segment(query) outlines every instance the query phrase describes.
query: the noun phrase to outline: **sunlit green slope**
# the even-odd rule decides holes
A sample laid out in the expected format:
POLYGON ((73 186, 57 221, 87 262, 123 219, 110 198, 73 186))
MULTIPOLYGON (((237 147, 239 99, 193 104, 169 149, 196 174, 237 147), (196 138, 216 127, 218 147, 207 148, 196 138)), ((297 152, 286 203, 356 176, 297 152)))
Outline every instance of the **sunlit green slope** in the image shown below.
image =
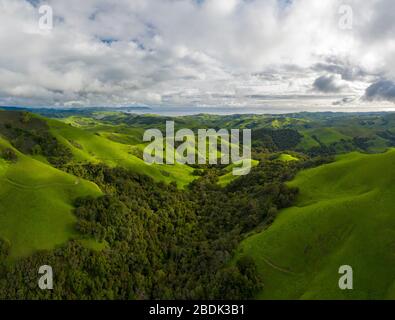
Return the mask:
POLYGON ((46 120, 50 126, 52 134, 62 143, 72 150, 74 157, 77 162, 88 162, 95 163, 102 162, 112 166, 120 166, 131 169, 137 172, 148 175, 158 181, 170 182, 174 181, 180 186, 185 186, 197 177, 192 174, 194 169, 188 166, 177 163, 173 165, 148 165, 140 158, 135 155, 136 147, 128 144, 116 142, 107 138, 99 133, 96 134, 55 120, 46 120))
POLYGON ((282 211, 271 227, 246 239, 240 246, 238 255, 247 254, 255 259, 264 282, 264 288, 257 297, 268 299, 278 298, 283 299, 322 299, 333 298, 337 299, 352 298, 372 299, 385 298, 395 298, 395 151, 391 150, 384 154, 368 155, 353 153, 339 157, 336 162, 302 172, 289 184, 300 188, 300 195, 295 206, 282 211), (354 271, 354 290, 343 291, 338 288, 339 275, 338 270, 341 265, 351 265, 354 271))
MULTIPOLYGON (((102 193, 95 184, 78 178, 58 170, 42 162, 33 159, 20 153, 13 149, 19 158, 15 164, 0 159, 0 237, 7 241, 11 244, 11 257, 13 258, 27 255, 36 250, 45 249, 50 249, 72 238, 79 237, 74 228, 76 218, 72 213, 72 203, 76 198, 90 195, 98 196, 102 193)), ((0 149, 13 147, 4 139, 0 138, 0 149)))

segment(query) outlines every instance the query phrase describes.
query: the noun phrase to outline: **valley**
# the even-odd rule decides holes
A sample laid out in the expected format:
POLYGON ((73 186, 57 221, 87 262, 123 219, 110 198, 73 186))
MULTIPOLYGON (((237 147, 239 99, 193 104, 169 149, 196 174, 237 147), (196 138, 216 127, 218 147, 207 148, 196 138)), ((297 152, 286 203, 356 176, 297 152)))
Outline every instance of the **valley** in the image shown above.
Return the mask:
MULTIPOLYGON (((86 111, 11 110, 7 109, 0 112, 0 268, 10 276, 0 279, 3 288, 0 293, 3 298, 55 298, 74 299, 95 298, 122 299, 155 298, 304 299, 390 299, 394 297, 395 262, 392 251, 395 240, 395 217, 391 206, 395 191, 395 115, 390 113, 350 114, 326 113, 305 113, 282 115, 203 115, 175 117, 144 115, 96 110, 86 111), (165 130, 166 121, 174 121, 176 130, 186 128, 195 132, 199 129, 252 129, 252 168, 249 174, 238 177, 231 173, 238 163, 228 165, 192 164, 145 164, 142 152, 149 142, 143 142, 143 133, 150 128, 165 130), (11 283, 22 284, 26 271, 29 279, 34 279, 34 272, 26 268, 49 260, 58 271, 63 287, 51 293, 43 293, 26 283, 23 290, 15 290, 11 283), (341 291, 337 285, 339 265, 354 265, 355 290, 341 291), (114 286, 114 271, 124 267, 122 280, 114 286)), ((217 144, 218 159, 222 151, 217 144)))

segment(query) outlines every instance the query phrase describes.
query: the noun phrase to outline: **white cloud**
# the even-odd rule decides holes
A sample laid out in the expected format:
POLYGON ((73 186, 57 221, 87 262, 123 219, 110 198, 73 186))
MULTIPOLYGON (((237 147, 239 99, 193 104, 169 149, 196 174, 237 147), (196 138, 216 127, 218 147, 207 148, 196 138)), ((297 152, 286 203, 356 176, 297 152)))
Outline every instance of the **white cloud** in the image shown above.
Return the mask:
POLYGON ((284 102, 279 96, 310 96, 318 100, 321 93, 326 105, 328 92, 335 94, 334 101, 340 101, 344 95, 362 96, 369 85, 383 78, 395 79, 395 65, 393 58, 395 51, 395 21, 390 13, 395 11, 395 3, 391 0, 377 0, 373 1, 349 0, 354 13, 352 30, 339 29, 339 8, 343 0, 295 0, 286 6, 283 0, 121 0, 114 2, 102 0, 49 0, 44 3, 51 5, 55 14, 53 30, 49 32, 38 30, 39 9, 27 0, 0 0, 0 41, 3 45, 0 55, 0 104, 56 105, 128 105, 132 104, 179 105, 253 105, 280 104, 284 102), (343 89, 312 93, 311 89, 316 79, 331 79, 332 88, 343 89))

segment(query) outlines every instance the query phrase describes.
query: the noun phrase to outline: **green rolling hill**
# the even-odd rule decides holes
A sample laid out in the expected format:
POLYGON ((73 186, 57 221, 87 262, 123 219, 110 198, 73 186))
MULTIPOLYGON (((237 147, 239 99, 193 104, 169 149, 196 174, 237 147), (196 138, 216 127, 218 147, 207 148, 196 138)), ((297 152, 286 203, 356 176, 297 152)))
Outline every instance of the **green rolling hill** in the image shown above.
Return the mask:
MULTIPOLYGON (((44 155, 23 153, 11 145, 10 140, 28 150, 37 138, 32 138, 26 133, 39 134, 48 132, 62 145, 71 151, 72 157, 70 163, 104 163, 112 167, 121 166, 152 177, 158 181, 170 182, 175 181, 181 188, 196 178, 192 173, 194 169, 188 166, 180 165, 168 166, 146 165, 144 161, 133 155, 131 145, 117 142, 90 131, 71 126, 56 120, 30 115, 24 121, 22 113, 7 112, 0 113, 0 122, 4 134, 9 135, 8 139, 0 134, 0 155, 3 150, 11 150, 17 157, 17 161, 13 162, 7 161, 0 157, 0 237, 11 245, 10 258, 17 258, 29 255, 38 250, 51 249, 71 239, 81 238, 75 228, 76 217, 72 213, 74 200, 79 197, 98 196, 102 194, 98 186, 91 182, 80 179, 56 168, 50 164, 44 155), (27 138, 20 139, 21 135, 27 138)), ((102 246, 92 240, 83 239, 84 244, 92 248, 99 248, 102 246)))
MULTIPOLYGON (((120 125, 106 125, 90 118, 80 117, 73 116, 65 119, 61 122, 57 120, 48 119, 46 120, 50 127, 52 134, 68 148, 72 151, 75 161, 80 162, 89 162, 94 163, 103 162, 111 166, 121 166, 147 175, 158 181, 171 182, 176 182, 179 187, 184 187, 197 178, 193 173, 194 169, 189 166, 180 164, 176 162, 175 165, 153 165, 149 166, 141 159, 144 149, 149 144, 141 142, 145 130, 141 127, 135 127, 120 125)), ((237 177, 232 174, 231 169, 226 174, 220 178, 220 185, 224 186, 237 177)), ((195 150, 196 154, 200 154, 196 143, 195 150)), ((219 149, 216 157, 221 158, 221 153, 219 149)), ((253 160, 251 165, 255 166, 258 162, 253 160)), ((185 124, 192 127, 193 122, 185 124)), ((209 147, 209 141, 206 142, 207 150, 209 147)), ((228 147, 231 148, 231 143, 228 143, 228 147)), ((176 153, 176 159, 180 156, 176 153)), ((229 168, 235 167, 230 164, 229 168)))
POLYGON ((141 159, 134 154, 137 147, 132 145, 113 141, 113 139, 109 139, 107 134, 101 136, 100 131, 94 133, 89 130, 84 130, 80 128, 69 125, 56 120, 48 119, 47 122, 49 125, 51 133, 64 145, 73 152, 74 161, 79 162, 86 162, 97 163, 102 162, 110 166, 121 166, 147 175, 158 181, 171 182, 175 182, 181 187, 185 186, 196 178, 193 174, 194 169, 188 166, 178 164, 166 166, 160 165, 148 165, 141 159))
POLYGON ((3 160, 0 161, 0 237, 9 242, 11 246, 10 258, 26 256, 37 250, 50 249, 65 242, 70 239, 80 237, 73 227, 77 219, 72 213, 74 199, 80 197, 101 195, 101 191, 94 183, 77 178, 42 162, 24 155, 16 150, 6 141, 0 138, 0 149, 12 148, 18 157, 18 161, 14 163, 9 163, 3 160))
POLYGON ((354 153, 341 156, 333 163, 300 172, 289 185, 300 188, 300 193, 296 205, 283 211, 269 228, 244 240, 239 248, 238 255, 247 255, 253 257, 257 264, 264 283, 264 288, 257 298, 270 299, 364 299, 395 298, 395 213, 394 209, 395 185, 395 150, 391 150, 383 154, 369 155, 354 153), (354 269, 354 290, 341 291, 338 287, 339 274, 338 270, 341 265, 351 265, 354 269))
MULTIPOLYGON (((209 166, 167 165, 147 165, 141 158, 146 144, 141 140, 145 129, 152 128, 164 129, 165 121, 170 117, 132 115, 115 113, 98 113, 83 116, 75 115, 66 118, 50 119, 24 112, 0 111, 0 239, 10 245, 9 261, 26 261, 41 249, 49 252, 73 239, 78 239, 84 249, 117 248, 117 239, 109 233, 97 243, 89 230, 95 226, 83 217, 73 214, 74 206, 85 206, 74 201, 78 198, 90 196, 99 213, 122 220, 127 213, 141 224, 138 230, 133 222, 128 230, 123 228, 118 236, 129 241, 128 246, 136 249, 131 256, 136 257, 141 251, 131 239, 138 234, 145 241, 159 233, 166 237, 157 239, 159 245, 168 240, 166 245, 173 250, 172 236, 175 231, 181 230, 178 224, 171 225, 175 216, 178 223, 185 221, 186 235, 197 229, 187 219, 195 219, 196 211, 207 219, 206 226, 211 227, 212 217, 218 221, 208 235, 221 228, 233 234, 234 248, 221 249, 226 278, 230 259, 235 263, 241 256, 250 256, 255 262, 264 286, 255 297, 264 299, 395 299, 395 215, 393 207, 395 192, 395 149, 387 149, 395 144, 394 121, 390 115, 339 116, 333 115, 290 115, 285 117, 249 115, 241 116, 214 116, 204 115, 180 117, 176 119, 177 128, 253 128, 253 144, 251 150, 254 158, 252 174, 238 180, 231 172, 239 163, 213 168, 209 166), (343 265, 352 265, 354 272, 354 291, 343 291, 338 288, 339 268, 343 265), (102 163, 120 185, 101 184, 100 171, 80 172, 85 165, 91 169, 102 163), (298 169, 316 167, 301 171, 287 184, 300 190, 298 197, 294 203, 295 189, 288 189, 283 185, 298 169), (180 201, 161 211, 162 205, 167 201, 161 189, 180 201), (157 215, 168 220, 165 228, 155 230, 157 215), (141 198, 128 202, 137 191, 146 196, 145 207, 140 205, 141 198), (111 194, 111 190, 125 191, 122 183, 133 187, 121 197, 111 194), (233 196, 238 198, 223 208, 218 202, 233 196), (76 221, 84 221, 86 229, 76 229, 76 221), (191 189, 198 193, 196 197, 184 198, 191 189), (176 183, 178 187, 158 184, 154 182, 176 183), (111 198, 101 199, 102 190, 111 198), (130 173, 130 182, 121 180, 130 173), (236 254, 232 259, 233 252, 241 239, 236 254), (193 180, 200 179, 196 183, 186 188, 193 180), (149 237, 142 236, 148 227, 149 237), (158 192, 149 193, 154 186, 158 192), (126 170, 118 177, 119 169, 126 170), (72 172, 88 180, 67 173, 72 172), (106 200, 112 205, 106 208, 106 200)), ((99 252, 104 257, 108 251, 99 252)))
MULTIPOLYGON (((140 157, 146 144, 140 143, 144 128, 121 125, 106 125, 92 118, 71 117, 63 121, 20 112, 1 111, 0 118, 1 131, 0 140, 0 151, 5 149, 12 150, 18 158, 14 163, 0 158, 0 237, 11 244, 11 258, 27 256, 37 250, 50 249, 71 239, 80 237, 74 227, 76 219, 72 213, 74 200, 79 197, 98 196, 102 194, 99 188, 93 183, 79 179, 54 167, 42 152, 42 141, 39 149, 33 145, 43 137, 49 139, 56 138, 57 143, 71 153, 65 165, 91 163, 95 164, 104 163, 112 168, 118 166, 149 176, 155 180, 168 183, 175 182, 182 188, 198 177, 193 174, 194 168, 176 163, 175 165, 147 165, 140 157), (19 146, 23 153, 12 145, 10 141, 19 146)), ((225 185, 236 177, 227 175, 220 181, 225 185)), ((87 245, 97 247, 97 244, 84 240, 87 245)))
POLYGON ((292 161, 299 161, 299 159, 298 158, 294 156, 289 154, 284 153, 279 155, 278 160, 287 162, 292 161))

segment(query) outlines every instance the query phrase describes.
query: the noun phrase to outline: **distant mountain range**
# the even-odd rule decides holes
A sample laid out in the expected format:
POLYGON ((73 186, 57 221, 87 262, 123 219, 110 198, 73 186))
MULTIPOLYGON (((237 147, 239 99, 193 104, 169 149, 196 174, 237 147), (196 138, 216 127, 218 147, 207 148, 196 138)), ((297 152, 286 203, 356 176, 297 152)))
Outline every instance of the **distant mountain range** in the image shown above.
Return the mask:
POLYGON ((115 107, 104 107, 100 106, 96 107, 77 107, 79 108, 71 107, 70 108, 64 107, 54 107, 50 106, 46 107, 35 107, 13 106, 0 106, 0 110, 17 111, 28 111, 45 116, 52 117, 61 118, 72 115, 76 113, 81 114, 89 115, 96 112, 115 112, 113 111, 122 112, 145 111, 151 110, 151 107, 141 106, 137 106, 115 107))

